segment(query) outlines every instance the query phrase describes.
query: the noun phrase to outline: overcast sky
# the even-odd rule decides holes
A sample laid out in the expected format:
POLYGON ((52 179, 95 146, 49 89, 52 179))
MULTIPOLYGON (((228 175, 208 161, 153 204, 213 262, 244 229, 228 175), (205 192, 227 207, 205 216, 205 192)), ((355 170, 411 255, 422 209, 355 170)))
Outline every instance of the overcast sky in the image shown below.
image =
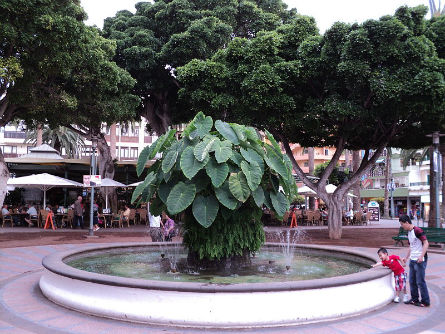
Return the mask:
MULTIPOLYGON (((322 33, 335 22, 339 21, 351 23, 358 22, 362 22, 367 19, 372 18, 376 19, 384 15, 390 14, 394 14, 395 9, 402 5, 415 6, 421 4, 428 6, 428 0, 284 0, 288 5, 289 8, 296 8, 300 14, 312 16, 316 19, 317 25, 322 33)), ((81 4, 86 11, 89 17, 87 24, 96 25, 102 29, 104 19, 110 16, 114 16, 117 11, 125 9, 135 12, 134 5, 142 0, 81 0, 81 4)))

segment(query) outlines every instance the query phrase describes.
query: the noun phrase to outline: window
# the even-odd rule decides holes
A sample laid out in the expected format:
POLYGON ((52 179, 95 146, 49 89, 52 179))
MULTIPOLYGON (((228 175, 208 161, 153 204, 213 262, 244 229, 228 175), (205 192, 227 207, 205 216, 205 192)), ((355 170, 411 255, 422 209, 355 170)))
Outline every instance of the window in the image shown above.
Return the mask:
POLYGON ((329 155, 329 149, 324 149, 324 155, 329 155))
POLYGON ((129 156, 129 148, 127 147, 121 147, 121 158, 128 158, 129 156))
POLYGON ((308 149, 306 148, 304 148, 303 152, 303 156, 305 154, 308 154, 308 149))
POLYGON ((1 146, 1 147, 3 154, 17 154, 17 146, 8 145, 5 145, 1 146))
POLYGON ((308 167, 309 166, 308 161, 305 161, 304 163, 304 167, 308 167))
POLYGON ((132 147, 130 150, 130 157, 133 158, 137 158, 138 156, 138 148, 136 147, 137 148, 132 147))
POLYGON ((139 136, 139 127, 135 127, 134 132, 134 136, 139 136))

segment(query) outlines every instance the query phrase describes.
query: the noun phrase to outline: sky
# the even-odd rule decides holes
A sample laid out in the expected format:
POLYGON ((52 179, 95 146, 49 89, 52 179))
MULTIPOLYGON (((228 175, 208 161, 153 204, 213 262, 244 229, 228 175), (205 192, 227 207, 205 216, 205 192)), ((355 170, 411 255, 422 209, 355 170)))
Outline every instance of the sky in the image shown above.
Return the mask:
MULTIPOLYGON (((352 23, 356 22, 360 23, 368 19, 377 19, 383 15, 394 14, 395 10, 402 5, 415 6, 422 4, 428 6, 428 0, 283 0, 290 8, 296 8, 299 14, 312 16, 315 18, 321 34, 335 22, 340 21, 348 23, 352 23)), ((95 25, 102 28, 103 24, 103 20, 107 17, 114 16, 117 11, 125 9, 135 12, 134 5, 142 0, 81 0, 81 4, 86 11, 89 17, 86 23, 90 25, 95 25)))

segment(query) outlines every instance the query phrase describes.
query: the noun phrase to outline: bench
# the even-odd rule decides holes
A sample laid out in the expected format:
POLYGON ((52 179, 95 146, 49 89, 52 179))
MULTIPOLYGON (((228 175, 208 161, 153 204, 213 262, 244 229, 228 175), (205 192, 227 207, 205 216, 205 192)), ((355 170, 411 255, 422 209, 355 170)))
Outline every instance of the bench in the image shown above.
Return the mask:
MULTIPOLYGON (((430 244, 433 243, 440 244, 440 245, 443 249, 445 245, 445 229, 441 228, 433 228, 425 227, 421 229, 424 231, 428 241, 430 244)), ((407 232, 401 227, 400 226, 399 231, 397 236, 392 237, 393 240, 395 240, 395 245, 396 247, 399 243, 402 246, 404 246, 403 241, 408 241, 407 232)))

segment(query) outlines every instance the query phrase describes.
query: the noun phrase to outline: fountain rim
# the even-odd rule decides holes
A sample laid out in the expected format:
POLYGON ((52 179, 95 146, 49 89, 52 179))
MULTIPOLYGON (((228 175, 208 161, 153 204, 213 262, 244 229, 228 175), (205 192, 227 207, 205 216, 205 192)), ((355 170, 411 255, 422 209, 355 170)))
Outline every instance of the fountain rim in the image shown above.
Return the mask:
MULTIPOLYGON (((101 251, 109 249, 148 247, 162 246, 167 247, 182 246, 182 243, 176 243, 148 242, 146 243, 118 243, 105 245, 85 246, 75 249, 51 254, 43 258, 42 264, 45 269, 58 275, 77 280, 93 283, 119 287, 128 287, 149 290, 155 290, 185 292, 210 293, 228 293, 226 292, 239 293, 280 291, 299 290, 305 290, 317 288, 324 288, 342 286, 346 284, 354 284, 372 280, 386 276, 388 274, 387 270, 380 270, 370 269, 351 274, 311 280, 257 283, 214 284, 214 283, 181 282, 161 281, 122 277, 89 272, 72 267, 64 263, 63 260, 72 256, 95 251, 101 251)), ((291 247, 333 252, 339 254, 352 255, 360 257, 370 261, 375 262, 374 258, 366 253, 341 247, 342 248, 320 245, 292 244, 291 247)), ((276 247, 284 245, 279 243, 266 243, 261 247, 276 247)))

